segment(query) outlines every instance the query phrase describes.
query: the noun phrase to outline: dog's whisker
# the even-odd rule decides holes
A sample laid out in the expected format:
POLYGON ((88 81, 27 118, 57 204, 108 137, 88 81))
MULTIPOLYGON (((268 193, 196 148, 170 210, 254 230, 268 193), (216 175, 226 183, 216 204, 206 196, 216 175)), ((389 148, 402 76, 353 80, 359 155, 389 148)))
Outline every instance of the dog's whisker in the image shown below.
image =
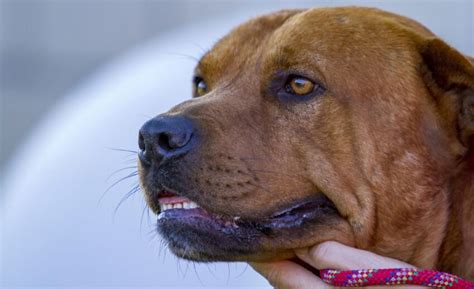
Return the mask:
POLYGON ((163 242, 161 241, 159 245, 158 254, 158 258, 160 258, 163 250, 164 246, 163 242))
POLYGON ((163 258, 161 259, 163 263, 163 265, 166 261, 166 257, 168 253, 168 244, 166 241, 165 246, 163 252, 163 258))
POLYGON ((168 55, 175 56, 179 56, 184 58, 187 59, 195 61, 197 63, 199 63, 200 59, 197 58, 197 57, 190 55, 182 53, 165 53, 168 55))
POLYGON ((215 273, 210 269, 212 268, 210 268, 208 263, 204 263, 206 264, 206 267, 212 276, 217 280, 219 279, 215 273))
POLYGON ((153 237, 157 236, 157 232, 155 228, 151 229, 147 234, 148 235, 152 238, 155 238, 153 237))
POLYGON ((167 241, 162 239, 162 246, 161 246, 163 254, 162 255, 162 263, 165 263, 166 262, 166 258, 168 253, 168 246, 169 246, 167 241))
POLYGON ((189 266, 190 261, 186 260, 185 274, 184 278, 186 278, 187 272, 188 274, 189 266))
POLYGON ((227 275, 226 284, 228 287, 230 280, 230 265, 231 264, 227 263, 227 268, 228 270, 227 275))
POLYGON ((158 245, 158 246, 153 248, 157 254, 157 258, 158 260, 161 256, 162 251, 163 247, 161 243, 159 238, 158 233, 155 229, 153 234, 147 238, 148 244, 151 245, 158 245))
POLYGON ((118 148, 114 148, 111 147, 107 148, 107 149, 120 152, 125 152, 137 154, 139 153, 138 151, 126 149, 118 148))
MULTIPOLYGON (((189 265, 189 261, 186 260, 186 265, 184 273, 183 279, 187 277, 186 276, 188 271, 189 265)), ((185 249, 181 257, 184 261, 185 260, 184 257, 186 256, 188 249, 189 248, 185 248, 185 249)))
POLYGON ((114 171, 106 178, 106 182, 110 180, 111 177, 122 171, 130 169, 137 169, 137 166, 127 166, 129 167, 125 167, 114 171))
POLYGON ((139 181, 135 181, 135 182, 131 184, 130 188, 134 189, 135 188, 138 186, 139 186, 139 181))
MULTIPOLYGON (((108 149, 114 151, 128 153, 128 154, 123 157, 126 158, 127 158, 131 156, 136 156, 139 152, 139 151, 127 149, 119 148, 117 148, 109 147, 105 149, 108 149)), ((135 157, 133 159, 135 162, 137 158, 135 157)))
POLYGON ((248 263, 245 263, 245 267, 244 268, 236 277, 236 279, 240 278, 246 271, 247 270, 249 266, 248 263))
POLYGON ((133 172, 128 175, 123 177, 116 181, 105 190, 101 196, 98 201, 98 205, 99 205, 107 193, 114 187, 121 182, 127 179, 138 175, 138 171, 134 171, 136 172, 133 172))
POLYGON ((148 209, 147 211, 146 209, 147 217, 147 224, 149 228, 150 226, 150 209, 148 209))
POLYGON ((205 286, 198 273, 196 267, 195 262, 192 262, 195 274, 200 283, 204 288, 205 286))
POLYGON ((159 237, 159 235, 156 230, 154 230, 154 234, 152 236, 149 240, 150 244, 153 240, 155 242, 155 238, 156 239, 156 243, 153 244, 157 244, 158 245, 157 249, 158 257, 159 259, 161 256, 162 251, 165 245, 163 240, 159 237))
POLYGON ((123 161, 123 163, 128 164, 133 163, 137 163, 138 160, 137 157, 132 157, 134 158, 127 159, 123 161))
POLYGON ((114 217, 117 211, 124 202, 130 197, 138 191, 140 190, 140 186, 138 185, 136 185, 123 197, 122 198, 117 205, 114 210, 114 217))
POLYGON ((142 211, 141 217, 140 220, 140 234, 142 234, 143 219, 146 211, 147 211, 148 207, 148 206, 145 201, 144 207, 142 211))
POLYGON ((138 171, 135 171, 123 177, 116 181, 107 188, 106 192, 111 189, 116 185, 121 182, 127 179, 138 175, 138 171))
POLYGON ((174 256, 176 261, 176 271, 177 275, 181 277, 182 278, 183 278, 182 274, 183 274, 181 267, 181 258, 177 256, 174 256))
POLYGON ((161 248, 163 249, 162 262, 163 263, 165 263, 166 259, 166 257, 168 250, 168 242, 166 240, 162 239, 161 240, 161 244, 162 244, 161 248))
POLYGON ((204 55, 205 54, 210 50, 208 49, 206 49, 200 45, 196 43, 193 43, 194 46, 200 49, 202 54, 204 55))

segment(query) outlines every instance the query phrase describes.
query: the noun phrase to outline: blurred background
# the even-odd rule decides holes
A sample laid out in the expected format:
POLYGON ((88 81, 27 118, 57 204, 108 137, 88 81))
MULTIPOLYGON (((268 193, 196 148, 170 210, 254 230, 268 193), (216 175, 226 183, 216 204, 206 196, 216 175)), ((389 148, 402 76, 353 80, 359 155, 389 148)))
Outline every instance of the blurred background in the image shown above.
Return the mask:
POLYGON ((41 119, 67 92, 99 67, 105 64, 129 49, 161 34, 182 25, 191 25, 214 15, 225 14, 240 7, 246 1, 220 1, 182 0, 176 1, 110 0, 0 0, 0 51, 2 106, 1 120, 2 124, 2 148, 0 154, 0 166, 4 165, 15 149, 41 119))
POLYGON ((0 0, 0 282, 0 287, 7 288, 15 286, 75 287, 116 286, 137 287, 142 286, 183 288, 196 287, 245 287, 266 288, 266 282, 243 264, 222 264, 207 266, 180 262, 161 252, 159 238, 153 234, 153 216, 148 216, 140 195, 125 202, 116 213, 115 208, 137 180, 132 177, 131 183, 121 182, 99 201, 110 185, 133 172, 125 170, 107 179, 117 169, 133 166, 134 154, 124 155, 106 148, 136 149, 136 131, 146 119, 189 97, 193 57, 198 57, 231 28, 251 17, 278 9, 322 6, 357 5, 378 7, 416 19, 463 53, 474 55, 474 6, 471 0, 303 1, 246 0, 242 1, 194 0, 153 1, 137 0, 0 0), (177 79, 183 84, 177 90, 175 83, 177 79))

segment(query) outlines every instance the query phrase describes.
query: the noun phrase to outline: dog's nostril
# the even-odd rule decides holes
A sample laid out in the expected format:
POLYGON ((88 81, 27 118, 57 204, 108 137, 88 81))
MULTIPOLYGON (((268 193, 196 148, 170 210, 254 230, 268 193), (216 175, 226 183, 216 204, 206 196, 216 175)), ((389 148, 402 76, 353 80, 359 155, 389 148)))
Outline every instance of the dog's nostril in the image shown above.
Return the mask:
POLYGON ((165 150, 166 151, 171 151, 173 148, 172 144, 170 142, 171 138, 170 137, 167 133, 163 133, 159 135, 158 142, 159 147, 165 150))
POLYGON ((146 147, 145 146, 145 141, 142 133, 140 132, 139 131, 139 136, 138 143, 139 149, 142 151, 144 151, 146 147))
POLYGON ((190 140, 192 136, 192 133, 185 131, 172 131, 168 132, 165 132, 161 133, 158 137, 158 145, 163 151, 167 151, 169 152, 180 148, 185 147, 190 140))

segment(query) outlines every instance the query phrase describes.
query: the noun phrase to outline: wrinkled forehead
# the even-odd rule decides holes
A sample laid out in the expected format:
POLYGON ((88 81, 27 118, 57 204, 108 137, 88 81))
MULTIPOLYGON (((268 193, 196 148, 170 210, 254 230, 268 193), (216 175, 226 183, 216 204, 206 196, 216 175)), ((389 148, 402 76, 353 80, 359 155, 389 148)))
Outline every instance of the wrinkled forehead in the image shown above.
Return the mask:
POLYGON ((344 7, 340 8, 322 8, 306 10, 291 17, 270 34, 265 44, 268 61, 291 62, 286 65, 291 67, 292 61, 300 64, 314 62, 312 60, 335 59, 347 62, 357 59, 370 57, 374 59, 380 56, 380 58, 387 61, 385 53, 401 53, 412 50, 414 43, 421 37, 434 36, 429 30, 417 22, 405 17, 376 9, 351 7, 344 7))
POLYGON ((237 27, 224 37, 209 51, 202 57, 196 69, 197 74, 204 75, 210 79, 214 79, 222 75, 229 70, 235 71, 239 67, 245 64, 251 63, 255 64, 262 55, 262 51, 265 50, 264 45, 270 36, 290 18, 295 15, 302 12, 302 10, 286 10, 259 17, 251 20, 237 27))

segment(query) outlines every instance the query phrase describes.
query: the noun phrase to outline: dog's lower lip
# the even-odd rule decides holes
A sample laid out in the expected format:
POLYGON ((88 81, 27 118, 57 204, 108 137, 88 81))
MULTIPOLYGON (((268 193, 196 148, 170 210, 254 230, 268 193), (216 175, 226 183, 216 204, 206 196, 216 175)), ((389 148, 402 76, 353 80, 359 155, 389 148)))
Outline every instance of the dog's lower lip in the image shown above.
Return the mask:
POLYGON ((291 228, 296 227, 307 221, 321 217, 321 211, 330 212, 338 212, 334 205, 325 195, 321 193, 317 196, 295 204, 275 213, 268 217, 257 220, 249 220, 241 219, 240 216, 222 216, 208 211, 202 208, 198 205, 185 197, 179 196, 173 193, 169 193, 159 198, 161 211, 157 218, 162 222, 167 220, 192 225, 195 221, 199 220, 208 222, 208 224, 213 224, 214 228, 229 228, 238 229, 240 226, 253 228, 259 230, 291 228))

